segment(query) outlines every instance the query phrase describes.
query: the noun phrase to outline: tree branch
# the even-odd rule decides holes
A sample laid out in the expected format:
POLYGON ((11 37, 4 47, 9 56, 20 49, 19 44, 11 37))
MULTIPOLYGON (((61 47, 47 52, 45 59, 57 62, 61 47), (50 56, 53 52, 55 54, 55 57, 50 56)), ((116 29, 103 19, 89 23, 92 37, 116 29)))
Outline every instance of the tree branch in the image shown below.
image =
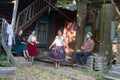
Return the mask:
POLYGON ((118 8, 118 7, 113 0, 111 0, 111 2, 115 8, 119 17, 120 17, 120 12, 118 8))

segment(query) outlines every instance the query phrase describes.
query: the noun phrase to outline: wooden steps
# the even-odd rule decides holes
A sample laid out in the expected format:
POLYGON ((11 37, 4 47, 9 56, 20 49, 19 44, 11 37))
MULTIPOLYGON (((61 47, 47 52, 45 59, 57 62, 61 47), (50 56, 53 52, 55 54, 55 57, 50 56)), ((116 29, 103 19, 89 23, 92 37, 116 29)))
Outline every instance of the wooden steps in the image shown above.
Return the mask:
POLYGON ((103 80, 120 80, 120 78, 113 77, 109 76, 106 75, 106 77, 105 75, 103 80))
POLYGON ((27 61, 26 61, 24 57, 14 57, 14 58, 16 65, 16 66, 21 67, 31 67, 32 65, 32 63, 27 61))
POLYGON ((120 80, 120 66, 113 66, 112 69, 108 72, 109 73, 104 76, 104 80, 120 80))
MULTIPOLYGON (((0 67, 0 76, 4 76, 14 73, 17 68, 15 67, 0 67)), ((0 80, 1 80, 1 79, 0 78, 0 80)))

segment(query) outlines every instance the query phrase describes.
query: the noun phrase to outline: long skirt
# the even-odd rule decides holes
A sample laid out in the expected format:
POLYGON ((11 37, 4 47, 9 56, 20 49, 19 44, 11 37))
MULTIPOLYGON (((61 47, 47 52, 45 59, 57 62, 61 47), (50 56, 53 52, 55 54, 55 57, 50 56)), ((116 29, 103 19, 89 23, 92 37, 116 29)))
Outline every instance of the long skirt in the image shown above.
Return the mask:
POLYGON ((21 54, 22 54, 24 50, 27 50, 27 46, 23 44, 14 44, 13 47, 13 49, 16 53, 21 54))
POLYGON ((50 53, 49 54, 49 58, 54 61, 57 62, 66 60, 65 59, 65 55, 66 57, 65 53, 64 48, 63 46, 59 46, 55 47, 55 49, 51 49, 50 53))
POLYGON ((36 42, 31 42, 35 45, 33 45, 29 43, 28 46, 28 50, 29 56, 37 56, 38 55, 37 52, 36 42))

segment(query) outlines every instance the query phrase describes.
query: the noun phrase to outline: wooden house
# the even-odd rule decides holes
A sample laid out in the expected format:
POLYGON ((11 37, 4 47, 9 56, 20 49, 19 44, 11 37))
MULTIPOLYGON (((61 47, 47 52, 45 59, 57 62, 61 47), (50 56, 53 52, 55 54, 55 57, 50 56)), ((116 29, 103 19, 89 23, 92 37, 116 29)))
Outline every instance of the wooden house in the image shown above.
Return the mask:
MULTIPOLYGON (((38 45, 36 45, 40 48, 48 48, 49 44, 54 40, 56 33, 57 35, 57 30, 62 27, 63 29, 67 21, 68 22, 75 22, 77 18, 76 16, 77 14, 77 10, 74 5, 72 8, 72 11, 71 9, 67 9, 60 7, 53 6, 55 5, 53 4, 57 1, 55 0, 0 0, 0 20, 1 36, 1 43, 6 52, 8 56, 8 60, 11 60, 14 64, 14 57, 12 54, 11 49, 7 44, 7 40, 8 36, 6 32, 7 26, 9 24, 11 24, 13 28, 15 35, 19 29, 23 29, 24 31, 24 35, 26 39, 27 39, 30 34, 32 30, 36 30, 37 40, 41 43, 38 45)), ((98 31, 95 32, 96 20, 97 16, 96 15, 96 11, 99 7, 100 9, 102 4, 103 4, 103 0, 90 0, 90 3, 88 3, 88 10, 87 21, 86 26, 89 28, 90 25, 91 31, 92 31, 94 36, 96 37, 99 42, 99 36, 102 34, 98 31), (98 6, 97 7, 97 8, 94 7, 98 6), (98 4, 99 2, 99 6, 98 4)), ((110 3, 110 0, 105 0, 109 3, 110 3)), ((86 29, 88 30, 90 29, 86 29)), ((13 40, 14 42, 14 39, 13 40)))

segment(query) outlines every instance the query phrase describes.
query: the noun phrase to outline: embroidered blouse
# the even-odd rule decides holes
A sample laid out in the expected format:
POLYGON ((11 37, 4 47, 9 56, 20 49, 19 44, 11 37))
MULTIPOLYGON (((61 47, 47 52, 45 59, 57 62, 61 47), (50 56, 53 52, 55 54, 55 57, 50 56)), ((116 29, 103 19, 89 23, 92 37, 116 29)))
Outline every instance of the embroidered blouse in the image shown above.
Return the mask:
POLYGON ((56 36, 55 41, 55 45, 58 46, 63 46, 64 44, 64 37, 62 36, 63 37, 56 36))
POLYGON ((28 37, 28 42, 37 42, 36 37, 37 36, 31 35, 28 37))
POLYGON ((94 42, 90 41, 86 41, 85 44, 85 51, 92 50, 90 51, 88 52, 92 52, 93 48, 94 42))

